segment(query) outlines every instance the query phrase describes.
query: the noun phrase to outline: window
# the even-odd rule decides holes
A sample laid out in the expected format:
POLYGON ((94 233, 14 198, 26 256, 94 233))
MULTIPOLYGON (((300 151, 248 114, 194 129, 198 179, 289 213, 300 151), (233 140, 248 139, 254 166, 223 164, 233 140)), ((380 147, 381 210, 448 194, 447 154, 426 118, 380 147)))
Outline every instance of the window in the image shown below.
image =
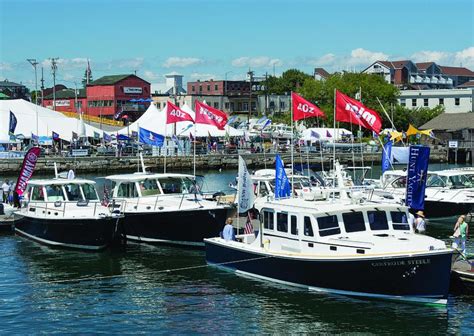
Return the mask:
POLYGON ((416 99, 412 99, 412 106, 415 107, 417 106, 417 100, 416 99))
POLYGON ((297 223, 297 216, 293 215, 290 216, 291 220, 291 234, 296 235, 298 234, 297 223))
POLYGON ((426 97, 424 100, 424 106, 427 107, 429 106, 428 101, 428 100, 426 97))
POLYGON ((343 216, 343 220, 345 229, 347 233, 364 231, 365 229, 365 225, 364 221, 363 214, 362 212, 352 212, 348 213, 344 213, 343 216))
POLYGON ((406 188, 406 176, 403 176, 397 179, 393 182, 392 183, 392 187, 397 188, 406 188))
POLYGON ((159 179, 163 193, 168 194, 179 194, 187 192, 186 187, 181 178, 176 178, 171 177, 167 178, 163 178, 159 179))
POLYGON ((370 227, 371 230, 387 230, 389 229, 386 214, 384 211, 368 211, 367 214, 370 227))
POLYGON ((402 98, 401 100, 400 98, 400 105, 402 106, 406 106, 406 99, 402 98))
POLYGON ((439 105, 444 105, 444 98, 439 98, 439 105))
POLYGON ((304 219, 304 235, 307 236, 314 236, 313 228, 312 227, 311 218, 307 216, 305 216, 304 219))
POLYGON ((328 216, 322 217, 317 218, 318 225, 319 229, 319 234, 321 237, 333 235, 342 233, 341 232, 339 226, 338 220, 336 215, 332 215, 328 216))
POLYGON ((191 87, 191 91, 194 92, 195 92, 195 86, 194 85, 191 87))
POLYGON ((260 190, 259 188, 259 192, 260 196, 266 196, 270 193, 269 192, 265 183, 265 182, 260 181, 262 182, 259 183, 260 190))
POLYGON ((242 111, 247 111, 249 110, 249 106, 248 102, 244 102, 242 105, 242 111))
POLYGON ((211 86, 209 85, 207 85, 207 91, 210 91, 211 90, 211 86))
POLYGON ((85 199, 88 200, 98 200, 97 194, 94 185, 90 184, 83 184, 82 187, 85 199))
POLYGON ((133 182, 127 182, 119 185, 118 194, 117 192, 117 197, 131 198, 135 198, 139 196, 135 187, 135 183, 133 182))
POLYGON ((40 186, 35 186, 32 191, 31 194, 31 201, 44 201, 44 199, 43 188, 40 186))
POLYGON ((218 86, 216 83, 214 86, 214 90, 217 91, 218 90, 218 86))
POLYGON ((202 86, 200 84, 199 88, 199 92, 202 92, 202 86))
POLYGON ((213 104, 214 108, 218 108, 217 109, 219 108, 219 103, 218 102, 214 102, 213 104))
POLYGON ((51 185, 45 187, 46 191, 46 196, 48 201, 53 201, 51 202, 58 201, 64 201, 64 197, 63 192, 61 186, 57 185, 51 185))
POLYGON ((79 185, 75 184, 66 184, 65 187, 66 194, 69 201, 78 201, 83 199, 80 189, 79 185))
POLYGON ((390 212, 392 220, 393 229, 396 230, 410 230, 409 223, 408 225, 407 215, 405 212, 397 211, 393 211, 391 212, 390 212))
POLYGON ((225 102, 225 104, 224 105, 226 110, 229 110, 230 105, 229 102, 225 102))
POLYGON ((273 212, 265 211, 263 212, 264 224, 264 228, 267 229, 273 230, 274 228, 274 219, 273 212))
POLYGON ((284 101, 280 101, 280 109, 285 109, 285 102, 284 101))
POLYGON ((252 111, 256 111, 256 102, 251 102, 252 111))
POLYGON ((458 106, 460 105, 460 98, 455 98, 455 105, 458 106))
POLYGON ((161 109, 161 104, 162 103, 158 102, 156 104, 157 109, 161 109))
POLYGON ((288 215, 285 213, 277 213, 277 230, 281 232, 288 232, 288 215))
POLYGON ((141 191, 141 195, 144 196, 156 195, 161 193, 159 189, 157 181, 154 179, 146 179, 144 180, 139 182, 139 187, 141 191))

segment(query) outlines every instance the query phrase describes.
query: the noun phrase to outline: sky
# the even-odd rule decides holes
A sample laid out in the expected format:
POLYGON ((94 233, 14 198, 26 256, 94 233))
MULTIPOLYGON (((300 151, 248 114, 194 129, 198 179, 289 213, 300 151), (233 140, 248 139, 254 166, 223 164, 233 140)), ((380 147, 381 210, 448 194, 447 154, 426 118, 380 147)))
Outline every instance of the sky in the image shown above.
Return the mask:
POLYGON ((408 59, 418 62, 433 61, 441 65, 464 66, 474 70, 474 1, 470 0, 285 0, 44 0, 0 0, 0 80, 6 79, 34 88, 35 84, 34 70, 26 59, 38 60, 38 79, 43 68, 45 87, 52 87, 51 57, 58 58, 57 82, 69 87, 80 86, 89 59, 94 80, 105 75, 134 73, 152 83, 152 90, 164 89, 164 74, 177 73, 184 75, 184 81, 229 79, 233 80, 244 79, 250 68, 259 77, 266 73, 279 75, 286 70, 295 68, 312 75, 315 67, 321 67, 329 71, 361 71, 377 60, 395 60, 408 59))

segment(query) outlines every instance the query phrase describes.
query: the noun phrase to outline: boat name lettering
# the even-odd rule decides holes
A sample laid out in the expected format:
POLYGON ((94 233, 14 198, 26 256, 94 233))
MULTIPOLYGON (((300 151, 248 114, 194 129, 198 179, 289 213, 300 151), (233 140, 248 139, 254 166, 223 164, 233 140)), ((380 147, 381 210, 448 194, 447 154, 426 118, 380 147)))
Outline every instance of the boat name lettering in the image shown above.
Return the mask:
POLYGON ((404 261, 406 260, 394 261, 373 262, 370 264, 374 267, 384 267, 397 266, 416 265, 420 265, 429 264, 431 263, 430 259, 418 259, 410 260, 404 261))

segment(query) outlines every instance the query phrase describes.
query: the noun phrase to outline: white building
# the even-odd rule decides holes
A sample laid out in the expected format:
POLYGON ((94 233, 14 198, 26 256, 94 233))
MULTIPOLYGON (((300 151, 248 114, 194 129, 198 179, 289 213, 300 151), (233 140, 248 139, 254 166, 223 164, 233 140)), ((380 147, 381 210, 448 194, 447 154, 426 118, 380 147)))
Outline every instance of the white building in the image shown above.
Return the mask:
POLYGON ((474 88, 467 88, 465 89, 442 89, 420 90, 404 90, 400 91, 400 96, 397 101, 401 105, 411 109, 422 107, 433 108, 439 105, 444 105, 446 113, 459 113, 474 112, 474 88))

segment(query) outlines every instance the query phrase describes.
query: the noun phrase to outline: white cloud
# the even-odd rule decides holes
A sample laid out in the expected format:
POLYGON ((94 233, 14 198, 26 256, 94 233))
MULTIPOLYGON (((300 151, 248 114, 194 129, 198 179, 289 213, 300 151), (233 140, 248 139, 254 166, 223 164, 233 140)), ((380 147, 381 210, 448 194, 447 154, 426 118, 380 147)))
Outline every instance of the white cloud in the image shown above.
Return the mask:
POLYGON ((439 65, 460 67, 461 66, 469 68, 474 68, 474 46, 472 46, 457 52, 431 51, 425 50, 417 52, 411 55, 411 59, 415 62, 434 62, 439 65))
POLYGON ((346 66, 367 66, 376 61, 381 60, 387 60, 390 56, 381 52, 375 52, 371 51, 361 48, 356 49, 352 50, 350 56, 346 60, 346 66))
POLYGON ((185 67, 203 64, 204 62, 202 59, 190 57, 170 57, 165 61, 166 62, 162 65, 167 68, 174 67, 185 67))
POLYGON ((455 53, 454 58, 454 63, 458 65, 462 64, 462 66, 470 68, 474 68, 474 46, 465 49, 461 51, 455 53))
POLYGON ((336 59, 336 57, 334 54, 330 53, 328 54, 326 54, 320 57, 315 58, 311 58, 306 61, 307 64, 313 66, 317 67, 328 66, 332 66, 334 63, 336 59))
POLYGON ((145 79, 152 81, 158 81, 163 80, 163 76, 160 75, 148 70, 146 70, 145 69, 144 74, 145 79))
POLYGON ((0 62, 0 71, 11 71, 12 69, 12 68, 11 64, 4 62, 0 62))
POLYGON ((127 59, 119 60, 117 62, 117 66, 120 68, 126 68, 132 70, 138 69, 143 66, 144 60, 144 59, 140 57, 138 57, 136 58, 127 59))
POLYGON ((242 57, 232 60, 231 64, 235 67, 251 67, 255 68, 266 67, 271 67, 275 66, 279 67, 283 65, 283 64, 282 60, 276 58, 272 58, 265 56, 260 56, 258 57, 242 57))

